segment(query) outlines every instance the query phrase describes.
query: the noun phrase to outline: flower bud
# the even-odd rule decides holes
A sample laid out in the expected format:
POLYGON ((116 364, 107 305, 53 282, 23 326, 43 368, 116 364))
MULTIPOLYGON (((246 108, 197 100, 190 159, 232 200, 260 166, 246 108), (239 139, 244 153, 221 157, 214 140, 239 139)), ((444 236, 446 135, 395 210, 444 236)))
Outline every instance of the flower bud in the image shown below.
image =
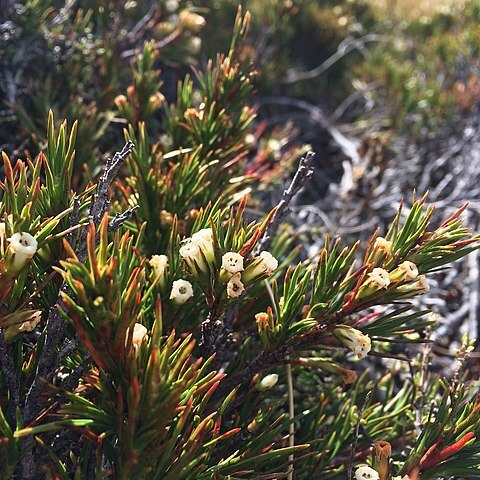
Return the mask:
POLYGON ((149 100, 150 106, 152 110, 156 110, 164 103, 165 99, 164 95, 159 92, 156 93, 150 96, 149 100))
POLYGON ((163 276, 169 264, 168 261, 168 257, 165 255, 153 255, 149 261, 150 266, 154 269, 155 277, 159 277, 163 276))
POLYGON ((160 213, 160 222, 162 226, 166 226, 168 227, 172 225, 173 221, 173 215, 169 212, 166 210, 162 209, 160 213))
POLYGON ((193 296, 193 288, 190 282, 180 279, 173 282, 171 291, 170 298, 174 303, 179 304, 184 304, 187 300, 193 296))
MULTIPOLYGON (((147 328, 143 325, 139 323, 135 323, 132 336, 132 343, 134 347, 135 351, 136 350, 140 347, 143 342, 148 340, 148 332, 147 328)), ((129 335, 129 329, 127 330, 126 343, 129 335)))
POLYGON ((257 390, 263 392, 275 386, 278 381, 278 375, 276 374, 270 374, 266 376, 259 382, 256 385, 257 390))
POLYGON ((128 103, 128 101, 125 95, 117 95, 119 96, 115 97, 114 102, 115 106, 120 110, 124 108, 128 103))

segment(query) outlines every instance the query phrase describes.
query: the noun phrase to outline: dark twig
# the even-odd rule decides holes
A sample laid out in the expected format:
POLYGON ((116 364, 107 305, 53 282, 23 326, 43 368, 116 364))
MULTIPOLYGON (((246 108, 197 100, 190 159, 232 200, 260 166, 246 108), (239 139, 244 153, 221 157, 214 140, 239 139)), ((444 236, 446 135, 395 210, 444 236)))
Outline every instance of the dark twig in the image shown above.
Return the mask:
POLYGON ((257 247, 257 252, 268 249, 271 243, 271 237, 274 235, 283 219, 287 216, 290 211, 289 205, 293 198, 308 181, 312 177, 314 170, 313 165, 313 161, 315 154, 312 152, 308 152, 305 157, 301 158, 296 172, 288 188, 283 193, 282 198, 273 217, 257 247))
POLYGON ((348 480, 352 480, 353 470, 353 466, 358 440, 361 423, 361 418, 363 413, 367 406, 372 392, 368 392, 365 397, 364 403, 358 412, 357 420, 354 432, 354 437, 352 443, 349 463, 348 472, 348 480))
POLYGON ((75 368, 61 384, 59 387, 66 391, 73 391, 78 384, 81 377, 90 369, 91 365, 91 357, 89 353, 87 353, 80 364, 75 368))
POLYGON ((8 353, 5 342, 3 329, 0 329, 0 372, 4 375, 7 386, 10 393, 10 412, 13 422, 15 422, 15 412, 20 403, 19 394, 19 384, 15 372, 15 368, 12 357, 8 353))
POLYGON ((133 149, 134 145, 132 141, 128 141, 120 152, 115 153, 113 159, 108 159, 103 173, 98 183, 97 193, 90 210, 90 218, 94 221, 95 225, 99 224, 103 216, 108 210, 110 203, 108 199, 108 191, 111 184, 118 173, 120 168, 133 149))
POLYGON ((125 222, 131 218, 133 214, 139 207, 138 205, 136 206, 128 209, 124 212, 119 214, 116 214, 114 218, 109 222, 108 229, 109 232, 115 231, 121 227, 125 222))
POLYGON ((57 356, 56 362, 56 366, 57 368, 61 366, 64 360, 74 352, 78 346, 79 340, 78 336, 76 336, 76 337, 70 340, 64 342, 64 343, 57 356))
POLYGON ((200 347, 205 358, 209 357, 213 353, 214 341, 216 334, 221 326, 222 325, 218 315, 218 305, 216 304, 210 309, 208 314, 206 318, 202 323, 202 335, 201 342, 199 346, 200 347))

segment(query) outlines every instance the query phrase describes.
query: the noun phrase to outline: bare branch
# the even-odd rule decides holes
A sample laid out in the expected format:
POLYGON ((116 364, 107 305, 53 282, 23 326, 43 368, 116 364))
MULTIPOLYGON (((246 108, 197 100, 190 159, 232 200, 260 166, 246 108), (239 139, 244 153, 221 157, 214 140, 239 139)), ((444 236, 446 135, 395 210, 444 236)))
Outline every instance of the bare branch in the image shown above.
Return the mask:
POLYGON ((315 155, 313 152, 308 152, 305 157, 301 158, 296 172, 288 188, 283 193, 282 198, 272 219, 258 245, 257 252, 268 249, 271 243, 271 238, 277 230, 280 224, 285 217, 290 212, 289 205, 293 198, 308 181, 313 176, 313 159, 315 155))
POLYGON ((139 207, 138 205, 136 206, 128 209, 124 212, 120 214, 116 214, 114 218, 109 222, 108 229, 109 232, 115 231, 119 229, 125 222, 131 218, 133 214, 139 207))

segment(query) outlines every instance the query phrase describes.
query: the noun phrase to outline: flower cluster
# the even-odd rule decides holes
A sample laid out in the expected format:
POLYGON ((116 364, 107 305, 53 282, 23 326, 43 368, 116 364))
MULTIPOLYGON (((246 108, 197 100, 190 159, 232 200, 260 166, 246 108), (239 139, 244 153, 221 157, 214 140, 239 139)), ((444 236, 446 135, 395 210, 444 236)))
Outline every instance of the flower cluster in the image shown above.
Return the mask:
MULTIPOLYGON (((367 297, 381 290, 385 290, 389 287, 393 287, 393 291, 405 295, 413 295, 425 293, 430 289, 425 275, 421 275, 416 264, 412 261, 404 260, 397 267, 390 271, 380 267, 375 267, 367 274, 367 278, 361 289, 360 296, 367 297)), ((390 249, 389 243, 383 239, 380 245, 386 245, 390 249)))
POLYGON ((264 251, 250 259, 235 251, 227 251, 221 257, 221 264, 218 266, 213 237, 213 232, 211 228, 206 228, 196 232, 190 237, 182 240, 179 252, 191 276, 201 281, 205 279, 208 285, 212 285, 217 277, 224 288, 228 298, 237 298, 241 296, 247 286, 261 279, 272 275, 278 266, 278 262, 269 252, 264 251))

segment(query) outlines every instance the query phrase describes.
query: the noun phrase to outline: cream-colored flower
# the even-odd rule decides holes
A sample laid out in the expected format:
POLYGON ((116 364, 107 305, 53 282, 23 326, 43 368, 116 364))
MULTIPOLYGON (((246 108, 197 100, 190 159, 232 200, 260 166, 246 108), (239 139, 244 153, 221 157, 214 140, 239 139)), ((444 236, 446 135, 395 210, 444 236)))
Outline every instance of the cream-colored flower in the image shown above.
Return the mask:
POLYGON ((193 296, 193 288, 190 282, 182 279, 180 279, 173 282, 170 297, 171 300, 178 304, 182 304, 186 302, 190 298, 193 296))
POLYGON ((379 480, 379 473, 375 470, 372 468, 368 466, 361 466, 356 470, 355 475, 355 479, 358 480, 379 480))
POLYGON ((410 479, 409 475, 404 475, 403 477, 401 476, 396 476, 392 477, 392 480, 410 480, 410 479))
POLYGON ((383 288, 387 288, 390 283, 390 280, 389 273, 385 270, 381 268, 374 268, 370 274, 368 274, 371 284, 375 285, 379 289, 383 288))
POLYGON ((212 228, 207 228, 194 233, 191 238, 183 239, 179 252, 189 267, 191 272, 195 274, 199 270, 202 272, 206 272, 209 268, 208 264, 214 262, 215 258, 214 254, 213 237, 212 228))
POLYGON ((234 273, 230 279, 227 284, 227 296, 230 298, 236 298, 240 296, 243 292, 245 289, 243 284, 241 281, 241 274, 239 273, 234 273))
POLYGON ((352 351, 359 359, 364 358, 368 354, 371 349, 371 340, 369 336, 356 329, 352 327, 346 326, 337 326, 333 331, 334 335, 341 341, 344 346, 352 351))
POLYGON ((263 251, 249 263, 245 269, 242 275, 242 280, 245 284, 249 285, 259 280, 272 275, 278 266, 278 262, 276 258, 267 251, 263 251))
POLYGON ((415 263, 408 261, 404 261, 398 266, 398 270, 403 274, 404 280, 415 280, 418 276, 418 269, 415 263))
MULTIPOLYGON (((188 48, 189 48, 191 55, 195 55, 199 53, 201 49, 202 41, 200 38, 195 36, 196 37, 188 37, 187 49, 188 48)), ((201 113, 203 117, 203 110, 201 113)))
POLYGON ((193 242, 190 238, 189 241, 184 241, 185 243, 180 247, 179 252, 182 257, 183 258, 187 260, 188 259, 192 259, 199 256, 200 254, 200 248, 198 244, 193 242))
POLYGON ((41 311, 37 311, 32 314, 32 315, 29 320, 26 321, 22 323, 18 329, 21 332, 31 332, 37 326, 41 319, 41 311))
POLYGON ((244 261, 244 257, 238 253, 234 252, 226 252, 222 257, 222 267, 230 273, 234 274, 240 272, 244 270, 243 261, 244 261))
POLYGON ((23 268, 27 261, 33 257, 37 250, 38 243, 33 236, 26 232, 20 232, 14 234, 8 239, 10 251, 15 254, 14 259, 13 266, 15 270, 19 270, 23 268))
POLYGON ((392 246, 392 242, 385 239, 386 238, 381 237, 377 237, 375 241, 374 246, 376 249, 379 249, 387 253, 390 253, 391 251, 392 246))
POLYGON ((278 267, 278 261, 272 254, 267 251, 262 251, 259 256, 262 260, 262 264, 266 270, 269 274, 270 275, 274 273, 274 272, 278 267))
POLYGON ((267 390, 270 389, 275 386, 278 381, 279 376, 277 375, 279 374, 270 374, 266 376, 256 385, 257 390, 262 391, 262 392, 267 390))
POLYGON ((425 275, 419 275, 417 279, 419 291, 421 291, 418 293, 426 293, 430 288, 425 275))
MULTIPOLYGON (((143 325, 139 323, 135 323, 133 331, 132 339, 132 343, 135 349, 139 348, 144 341, 147 341, 148 337, 148 332, 147 328, 143 325)), ((127 337, 125 338, 128 338, 129 332, 127 329, 127 337)))
POLYGON ((207 228, 199 230, 192 235, 192 241, 201 245, 208 245, 213 243, 213 233, 211 228, 207 228))
POLYGON ((194 32, 198 32, 206 25, 206 21, 204 17, 193 12, 188 10, 182 10, 179 14, 179 20, 181 24, 185 29, 190 30, 194 32))
POLYGON ((167 0, 165 3, 165 9, 170 13, 174 12, 179 6, 179 0, 167 0))
POLYGON ((405 293, 407 298, 413 296, 425 293, 430 289, 425 275, 419 275, 415 280, 409 283, 403 284, 398 286, 397 289, 398 292, 405 293))
POLYGON ((165 255, 153 255, 149 261, 150 266, 154 269, 155 275, 157 277, 159 277, 163 275, 165 271, 169 264, 168 261, 168 257, 165 255))

